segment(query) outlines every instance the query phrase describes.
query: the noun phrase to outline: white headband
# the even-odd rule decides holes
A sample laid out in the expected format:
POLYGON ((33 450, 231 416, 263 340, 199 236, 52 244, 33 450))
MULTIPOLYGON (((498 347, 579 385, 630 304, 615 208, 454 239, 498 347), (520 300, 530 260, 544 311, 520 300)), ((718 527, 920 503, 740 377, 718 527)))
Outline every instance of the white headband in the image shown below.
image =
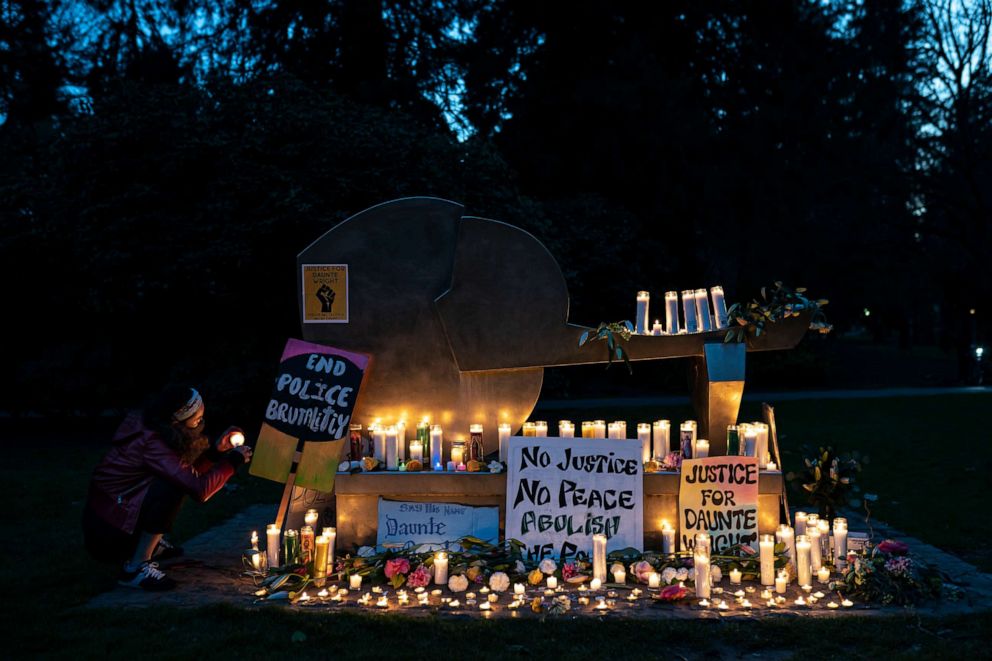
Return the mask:
POLYGON ((201 397, 197 390, 191 388, 192 392, 192 395, 188 402, 174 413, 171 415, 174 421, 179 422, 184 421, 191 417, 204 405, 201 397))

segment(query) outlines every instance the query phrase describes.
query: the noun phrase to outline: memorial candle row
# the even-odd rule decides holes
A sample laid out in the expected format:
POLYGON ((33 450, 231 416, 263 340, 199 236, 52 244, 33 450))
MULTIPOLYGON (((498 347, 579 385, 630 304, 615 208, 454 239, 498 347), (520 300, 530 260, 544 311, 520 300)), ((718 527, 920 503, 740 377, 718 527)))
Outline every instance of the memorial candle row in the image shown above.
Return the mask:
POLYGON ((635 333, 642 335, 671 335, 709 331, 727 328, 729 324, 727 308, 722 286, 715 286, 710 289, 712 304, 705 288, 682 291, 682 314, 680 320, 679 305, 679 291, 670 291, 665 293, 665 325, 663 326, 657 318, 649 329, 650 311, 650 293, 646 291, 638 291, 636 299, 636 314, 635 333))

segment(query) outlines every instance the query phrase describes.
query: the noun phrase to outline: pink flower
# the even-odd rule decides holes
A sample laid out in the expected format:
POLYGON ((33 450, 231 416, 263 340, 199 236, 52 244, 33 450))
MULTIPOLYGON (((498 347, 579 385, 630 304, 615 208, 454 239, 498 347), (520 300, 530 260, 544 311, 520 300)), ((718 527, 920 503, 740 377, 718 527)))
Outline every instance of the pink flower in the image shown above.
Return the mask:
POLYGON ((648 583, 650 574, 654 572, 654 567, 648 562, 643 560, 636 563, 631 566, 632 573, 634 573, 640 583, 648 583))
POLYGON ((425 587, 429 585, 432 579, 432 573, 425 565, 421 564, 417 569, 410 573, 407 579, 407 582, 410 587, 425 587))
POLYGON ((659 601, 673 602, 684 598, 687 594, 687 589, 679 585, 669 585, 662 589, 658 596, 659 601))
POLYGON ((562 576, 564 580, 568 580, 570 578, 575 576, 578 572, 575 563, 565 563, 562 568, 562 576))
POLYGON ((908 544, 894 540, 889 539, 883 541, 877 546, 877 550, 882 553, 893 555, 906 555, 909 550, 908 544))
POLYGON ((387 578, 392 578, 397 574, 407 574, 410 570, 410 562, 405 558, 396 558, 387 560, 384 571, 387 578))

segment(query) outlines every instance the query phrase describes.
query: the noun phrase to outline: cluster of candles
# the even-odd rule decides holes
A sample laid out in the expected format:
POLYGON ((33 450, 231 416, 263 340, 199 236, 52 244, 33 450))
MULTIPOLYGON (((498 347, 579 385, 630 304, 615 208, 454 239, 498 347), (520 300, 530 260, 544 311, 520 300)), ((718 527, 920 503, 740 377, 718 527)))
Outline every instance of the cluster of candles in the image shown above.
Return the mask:
MULTIPOLYGON (((416 437, 406 440, 406 423, 402 421, 389 426, 374 422, 368 426, 368 445, 364 442, 362 424, 350 425, 350 456, 353 461, 368 456, 373 457, 383 464, 387 470, 405 472, 409 461, 417 461, 425 465, 425 456, 429 461, 429 470, 440 471, 466 471, 468 461, 475 460, 481 461, 485 455, 482 424, 470 424, 468 440, 455 440, 449 443, 445 453, 444 429, 439 424, 430 424, 428 420, 423 420, 416 426, 416 437)), ((511 429, 509 424, 500 424, 499 429, 499 453, 501 461, 505 461, 511 429)))
POLYGON ((264 556, 259 552, 257 532, 253 531, 251 539, 252 549, 252 562, 256 570, 262 570, 263 561, 269 567, 276 567, 293 564, 306 564, 310 568, 315 586, 321 587, 325 584, 327 576, 333 574, 337 533, 335 527, 324 527, 320 535, 315 537, 315 531, 319 518, 319 512, 315 509, 308 509, 304 517, 304 525, 300 530, 288 529, 283 533, 277 524, 268 525, 266 531, 266 552, 264 556))
MULTIPOLYGON (((710 443, 708 439, 697 438, 698 423, 692 419, 682 422, 679 429, 678 443, 673 445, 670 420, 664 419, 648 423, 637 423, 637 438, 641 443, 643 463, 664 457, 671 452, 678 452, 685 460, 709 457, 710 443)), ((727 426, 727 454, 734 456, 756 456, 761 469, 777 470, 776 464, 771 462, 768 448, 769 426, 763 422, 753 422, 727 426)), ((587 420, 580 423, 581 438, 598 439, 628 439, 626 421, 587 420)), ((549 437, 549 426, 547 421, 530 421, 524 423, 521 434, 525 437, 549 437)), ((558 425, 558 438, 575 438, 575 424, 569 420, 559 420, 558 425)), ((501 449, 503 444, 503 431, 501 426, 501 449)), ((507 437, 509 433, 509 426, 505 424, 507 437)))
POLYGON ((722 286, 714 286, 709 290, 712 297, 712 308, 706 289, 682 290, 682 317, 680 325, 679 306, 679 291, 670 291, 665 293, 665 327, 656 319, 652 327, 648 328, 650 316, 650 294, 647 290, 638 292, 636 299, 636 314, 635 333, 643 335, 671 335, 702 332, 728 328, 728 314, 722 286))

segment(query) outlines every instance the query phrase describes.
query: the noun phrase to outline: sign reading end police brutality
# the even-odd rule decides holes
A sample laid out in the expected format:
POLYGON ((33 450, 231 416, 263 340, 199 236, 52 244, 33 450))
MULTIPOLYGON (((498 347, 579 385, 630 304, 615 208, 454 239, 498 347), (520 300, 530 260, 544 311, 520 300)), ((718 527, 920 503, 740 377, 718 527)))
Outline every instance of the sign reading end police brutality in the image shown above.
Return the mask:
POLYGON ((694 535, 701 532, 710 533, 712 552, 719 552, 737 544, 745 544, 757 550, 758 522, 758 495, 759 491, 757 458, 740 456, 720 456, 702 459, 682 461, 679 497, 681 544, 682 550, 694 548, 694 535))
POLYGON ((591 556, 593 534, 606 534, 608 549, 643 548, 643 485, 640 443, 636 440, 511 437, 509 444, 506 519, 506 536, 524 543, 529 557, 533 560, 552 555, 563 560, 581 553, 591 556))

